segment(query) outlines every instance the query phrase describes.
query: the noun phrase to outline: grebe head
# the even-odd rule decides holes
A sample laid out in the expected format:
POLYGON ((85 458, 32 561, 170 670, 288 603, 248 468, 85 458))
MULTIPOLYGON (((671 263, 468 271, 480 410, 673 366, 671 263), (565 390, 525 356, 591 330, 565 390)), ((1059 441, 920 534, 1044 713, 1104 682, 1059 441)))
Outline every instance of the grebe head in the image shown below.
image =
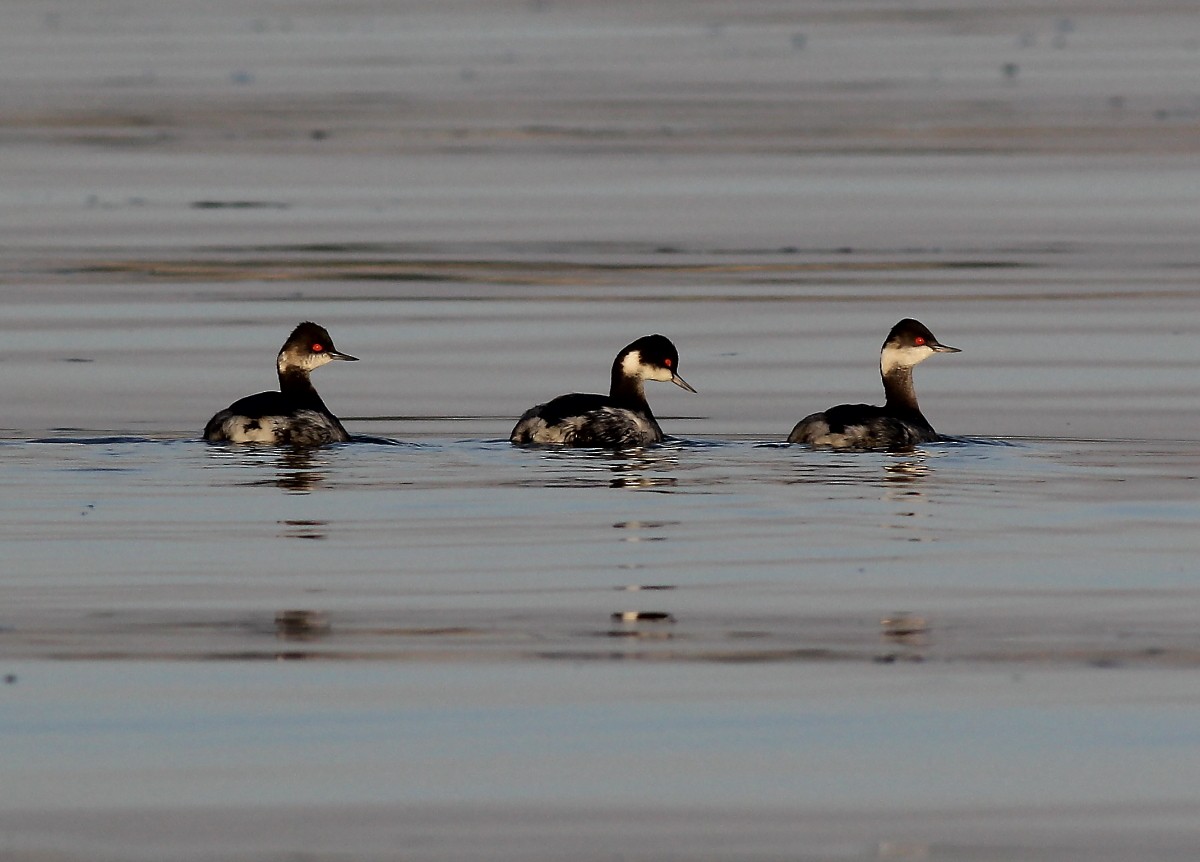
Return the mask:
POLYGON ((335 347, 327 331, 323 327, 311 322, 302 322, 295 328, 283 346, 276 362, 281 373, 287 370, 302 370, 308 373, 333 360, 357 361, 356 357, 339 352, 335 347))
POLYGON ((904 319, 897 323, 888 334, 881 351, 881 369, 884 376, 897 369, 904 368, 911 368, 936 353, 949 353, 962 352, 957 348, 941 344, 927 327, 913 319, 904 319))
POLYGON ((616 363, 625 377, 643 380, 668 381, 694 394, 696 390, 678 375, 679 358, 677 350, 671 341, 662 335, 655 334, 643 337, 628 345, 619 355, 616 363))

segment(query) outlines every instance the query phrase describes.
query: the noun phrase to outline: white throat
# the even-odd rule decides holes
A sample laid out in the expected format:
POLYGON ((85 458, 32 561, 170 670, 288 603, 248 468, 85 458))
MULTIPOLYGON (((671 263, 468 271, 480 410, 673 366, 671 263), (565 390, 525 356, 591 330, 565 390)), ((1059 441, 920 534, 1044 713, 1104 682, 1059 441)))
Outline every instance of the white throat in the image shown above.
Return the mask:
POLYGON ((302 352, 293 352, 285 350, 280 353, 277 358, 277 367, 280 373, 284 373, 290 370, 301 370, 310 372, 331 361, 327 354, 316 354, 306 351, 302 352))
POLYGON ((927 346, 899 346, 887 345, 882 349, 880 362, 882 374, 886 377, 899 368, 911 368, 933 355, 934 351, 927 346))

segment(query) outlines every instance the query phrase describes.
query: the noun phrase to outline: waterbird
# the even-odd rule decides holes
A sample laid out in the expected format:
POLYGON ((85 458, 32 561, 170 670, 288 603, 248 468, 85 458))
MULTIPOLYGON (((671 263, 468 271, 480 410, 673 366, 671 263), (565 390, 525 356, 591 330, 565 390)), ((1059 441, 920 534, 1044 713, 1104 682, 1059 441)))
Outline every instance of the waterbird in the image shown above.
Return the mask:
POLYGON ((204 429, 204 440, 214 442, 284 444, 299 446, 312 446, 349 440, 349 436, 339 420, 329 410, 311 383, 310 372, 332 360, 357 361, 356 357, 337 351, 326 329, 312 322, 302 322, 295 328, 282 347, 277 357, 279 391, 267 391, 241 398, 211 418, 204 429))
POLYGON ((556 444, 565 446, 611 448, 641 447, 661 442, 664 435, 645 398, 644 380, 668 381, 690 392, 697 391, 678 375, 679 359, 677 349, 667 337, 656 334, 639 338, 620 351, 612 365, 609 395, 575 393, 563 395, 529 409, 519 419, 509 438, 514 445, 556 444))
POLYGON ((886 399, 884 405, 842 404, 805 417, 796 424, 788 438, 788 443, 803 443, 811 446, 851 449, 905 449, 920 443, 937 440, 938 436, 919 408, 912 380, 912 371, 915 366, 936 353, 957 353, 961 350, 940 343, 929 329, 917 320, 907 318, 898 322, 890 331, 881 349, 880 367, 886 399))

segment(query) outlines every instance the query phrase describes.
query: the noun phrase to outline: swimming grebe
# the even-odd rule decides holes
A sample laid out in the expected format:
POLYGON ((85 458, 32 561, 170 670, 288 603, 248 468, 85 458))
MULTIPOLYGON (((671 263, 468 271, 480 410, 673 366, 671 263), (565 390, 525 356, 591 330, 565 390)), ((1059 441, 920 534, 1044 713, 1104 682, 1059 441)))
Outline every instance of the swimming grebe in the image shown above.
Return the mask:
POLYGON ((961 350, 941 344, 923 324, 913 319, 903 319, 892 328, 881 350, 880 365, 886 399, 882 407, 863 404, 845 404, 805 417, 793 428, 787 442, 823 447, 865 449, 900 449, 939 439, 938 435, 920 411, 912 382, 912 368, 935 353, 955 353, 961 350))
POLYGON ((213 442, 284 444, 308 446, 347 441, 348 434, 337 418, 329 411, 310 381, 310 372, 332 360, 357 361, 355 357, 337 351, 327 331, 315 323, 303 322, 296 327, 279 352, 277 362, 280 390, 263 392, 240 399, 212 417, 204 429, 204 439, 213 442))
POLYGON ((645 398, 643 382, 647 380, 669 381, 690 392, 697 391, 678 375, 678 353, 671 340, 656 334, 640 338, 623 349, 612 364, 610 395, 575 393, 561 396, 532 408, 523 414, 510 435, 511 442, 517 445, 554 444, 570 446, 616 448, 645 446, 661 442, 663 434, 645 398))

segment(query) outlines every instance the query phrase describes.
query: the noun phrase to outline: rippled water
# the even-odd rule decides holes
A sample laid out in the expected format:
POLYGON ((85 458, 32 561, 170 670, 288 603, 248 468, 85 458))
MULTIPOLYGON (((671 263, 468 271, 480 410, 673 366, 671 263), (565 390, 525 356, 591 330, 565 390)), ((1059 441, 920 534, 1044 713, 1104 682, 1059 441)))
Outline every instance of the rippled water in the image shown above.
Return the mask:
POLYGON ((217 0, 197 14, 135 0, 103 9, 84 2, 0 6, 0 148, 7 170, 0 196, 0 393, 0 857, 24 860, 129 859, 1192 859, 1197 845, 1197 481, 1195 346, 1200 335, 1194 24, 1189 10, 1158 4, 1133 14, 1086 1, 1052 13, 963 1, 920 10, 859 4, 474 2, 295 7, 217 0), (673 338, 695 395, 653 385, 648 395, 671 442, 644 452, 514 450, 506 435, 524 408, 561 392, 601 390, 617 350, 655 330, 673 338), (315 451, 210 446, 196 439, 208 416, 237 397, 272 386, 274 351, 299 319, 318 320, 358 362, 319 370, 316 385, 357 439, 315 451), (947 439, 906 454, 816 452, 780 444, 798 417, 836 403, 878 400, 877 349, 891 324, 912 315, 964 352, 922 364, 915 381, 926 414, 947 439))
POLYGON ((212 446, 194 440, 53 437, 0 445, 0 479, 22 501, 3 524, 6 604, 0 640, 6 673, 7 827, 35 846, 98 848, 114 855, 232 858, 300 841, 317 852, 392 855, 383 835, 441 854, 512 858, 600 846, 701 858, 787 853, 800 842, 810 858, 862 858, 988 844, 996 858, 1044 854, 1050 844, 1117 860, 1148 841, 1167 858, 1185 858, 1195 817, 1188 805, 1196 768, 1192 678, 1199 663, 1191 566, 1197 508, 1189 445, 1119 441, 957 439, 905 454, 825 453, 756 440, 678 440, 647 452, 529 451, 481 438, 354 442, 311 452, 212 446), (197 854, 195 837, 207 822, 220 824, 222 837, 197 854), (139 811, 162 811, 147 830, 139 811), (711 811, 701 826, 683 814, 711 811))
POLYGON ((426 439, 413 443, 357 442, 308 452, 126 437, 13 440, 0 447, 3 478, 22 502, 4 527, 9 604, 19 623, 0 633, 0 649, 21 658, 156 657, 199 658, 641 658, 655 660, 871 659, 894 654, 908 658, 1189 663, 1194 659, 1172 605, 1194 586, 1186 557, 1198 505, 1186 446, 1139 443, 1137 458, 1126 457, 1130 442, 954 439, 909 453, 831 453, 753 440, 675 440, 654 449, 626 453, 520 450, 503 441, 426 439), (937 635, 888 639, 878 620, 901 608, 920 615, 937 635), (319 613, 319 629, 290 631, 275 615, 290 610, 319 613), (627 611, 664 612, 671 619, 613 623, 611 615, 627 611))

